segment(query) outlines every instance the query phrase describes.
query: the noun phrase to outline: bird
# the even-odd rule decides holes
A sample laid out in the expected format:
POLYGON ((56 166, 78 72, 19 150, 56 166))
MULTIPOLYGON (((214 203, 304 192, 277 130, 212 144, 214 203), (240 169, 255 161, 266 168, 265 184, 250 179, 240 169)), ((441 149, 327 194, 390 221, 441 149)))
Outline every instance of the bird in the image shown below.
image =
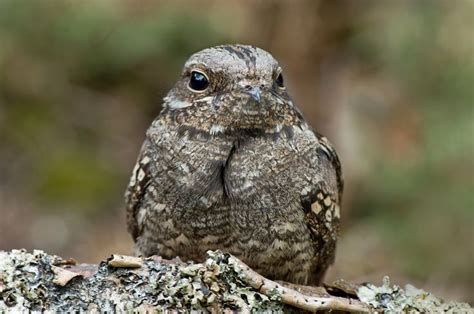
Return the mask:
POLYGON ((182 72, 175 84, 163 99, 161 111, 148 129, 125 194, 128 229, 134 240, 135 254, 143 256, 158 255, 163 258, 197 262, 205 260, 207 250, 220 250, 236 256, 254 270, 268 278, 297 284, 320 285, 329 266, 334 263, 336 244, 340 227, 340 212, 343 184, 340 161, 334 147, 327 138, 314 131, 308 124, 288 93, 283 77, 282 68, 274 57, 263 49, 248 45, 230 44, 208 48, 195 53, 185 62, 182 72))

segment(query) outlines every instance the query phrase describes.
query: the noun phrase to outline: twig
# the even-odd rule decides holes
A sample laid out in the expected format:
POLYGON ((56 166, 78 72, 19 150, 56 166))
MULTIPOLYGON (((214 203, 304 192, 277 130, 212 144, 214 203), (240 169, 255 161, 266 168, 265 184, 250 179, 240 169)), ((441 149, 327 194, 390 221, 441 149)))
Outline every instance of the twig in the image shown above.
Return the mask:
POLYGON ((244 263, 233 256, 229 256, 229 264, 233 265, 244 276, 243 280, 249 285, 266 295, 270 295, 277 292, 281 295, 281 301, 286 304, 308 311, 312 312, 328 310, 337 310, 351 312, 371 313, 371 311, 368 306, 357 300, 334 297, 315 297, 303 294, 295 290, 282 285, 266 278, 254 271, 244 263))

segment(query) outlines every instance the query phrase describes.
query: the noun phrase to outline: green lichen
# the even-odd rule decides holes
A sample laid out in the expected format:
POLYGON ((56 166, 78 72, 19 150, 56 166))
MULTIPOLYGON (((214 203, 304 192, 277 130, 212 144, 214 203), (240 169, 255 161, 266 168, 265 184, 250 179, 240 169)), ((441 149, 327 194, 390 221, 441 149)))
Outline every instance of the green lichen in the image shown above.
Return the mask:
POLYGON ((65 263, 61 258, 49 255, 41 251, 27 252, 23 250, 14 250, 10 252, 0 252, 0 311, 63 311, 81 310, 85 311, 98 310, 104 311, 163 310, 169 309, 210 311, 214 309, 249 310, 267 310, 282 311, 285 306, 245 285, 239 278, 239 274, 226 262, 228 256, 222 253, 210 253, 209 259, 204 264, 176 264, 160 263, 152 259, 145 259, 142 267, 138 269, 110 267, 105 261, 98 266, 97 273, 87 278, 77 277, 71 280, 64 288, 53 283, 54 275, 51 265, 65 263))
MULTIPOLYGON (((299 310, 282 303, 282 296, 278 289, 271 290, 264 295, 246 283, 247 274, 229 260, 230 255, 217 251, 208 253, 208 259, 202 264, 161 262, 151 258, 144 259, 142 268, 111 267, 106 260, 97 266, 97 272, 85 277, 80 276, 72 278, 64 287, 54 283, 55 275, 53 266, 67 263, 59 257, 50 255, 38 250, 29 253, 24 250, 14 250, 10 252, 0 252, 0 313, 7 312, 43 311, 52 312, 93 311, 119 312, 126 311, 153 311, 162 312, 168 310, 208 312, 221 312, 225 310, 255 312, 295 312, 299 310)), ((397 286, 391 286, 388 276, 381 287, 366 283, 358 289, 357 294, 360 300, 375 309, 388 312, 472 312, 472 308, 464 303, 445 302, 429 293, 409 285, 403 289, 397 286)))
POLYGON ((385 275, 382 286, 376 286, 372 284, 365 284, 358 289, 357 295, 361 301, 374 307, 379 308, 388 313, 398 313, 402 312, 415 313, 440 312, 459 313, 473 313, 473 309, 466 303, 446 302, 430 293, 407 284, 404 289, 396 285, 391 286, 389 277, 385 275))

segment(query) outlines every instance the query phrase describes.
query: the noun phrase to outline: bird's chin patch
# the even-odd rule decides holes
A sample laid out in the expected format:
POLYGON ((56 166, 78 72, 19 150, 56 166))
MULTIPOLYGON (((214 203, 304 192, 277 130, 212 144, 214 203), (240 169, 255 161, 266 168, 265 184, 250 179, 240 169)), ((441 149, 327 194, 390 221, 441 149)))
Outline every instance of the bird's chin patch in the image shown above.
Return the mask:
POLYGON ((242 110, 240 117, 240 123, 241 127, 246 128, 252 128, 266 130, 273 129, 277 125, 281 123, 273 111, 264 107, 259 108, 255 109, 250 108, 242 110))

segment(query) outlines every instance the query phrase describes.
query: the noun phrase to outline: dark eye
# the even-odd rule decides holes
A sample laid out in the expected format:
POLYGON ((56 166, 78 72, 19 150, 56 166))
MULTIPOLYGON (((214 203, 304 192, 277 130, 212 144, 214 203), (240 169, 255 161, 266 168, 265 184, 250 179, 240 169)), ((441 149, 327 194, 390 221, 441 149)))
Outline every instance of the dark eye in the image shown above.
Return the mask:
POLYGON ((282 74, 280 73, 277 78, 275 82, 278 87, 283 88, 284 86, 284 80, 282 74))
POLYGON ((202 91, 206 90, 209 85, 209 81, 207 77, 204 73, 196 71, 192 71, 190 76, 189 87, 191 90, 196 91, 202 91))

